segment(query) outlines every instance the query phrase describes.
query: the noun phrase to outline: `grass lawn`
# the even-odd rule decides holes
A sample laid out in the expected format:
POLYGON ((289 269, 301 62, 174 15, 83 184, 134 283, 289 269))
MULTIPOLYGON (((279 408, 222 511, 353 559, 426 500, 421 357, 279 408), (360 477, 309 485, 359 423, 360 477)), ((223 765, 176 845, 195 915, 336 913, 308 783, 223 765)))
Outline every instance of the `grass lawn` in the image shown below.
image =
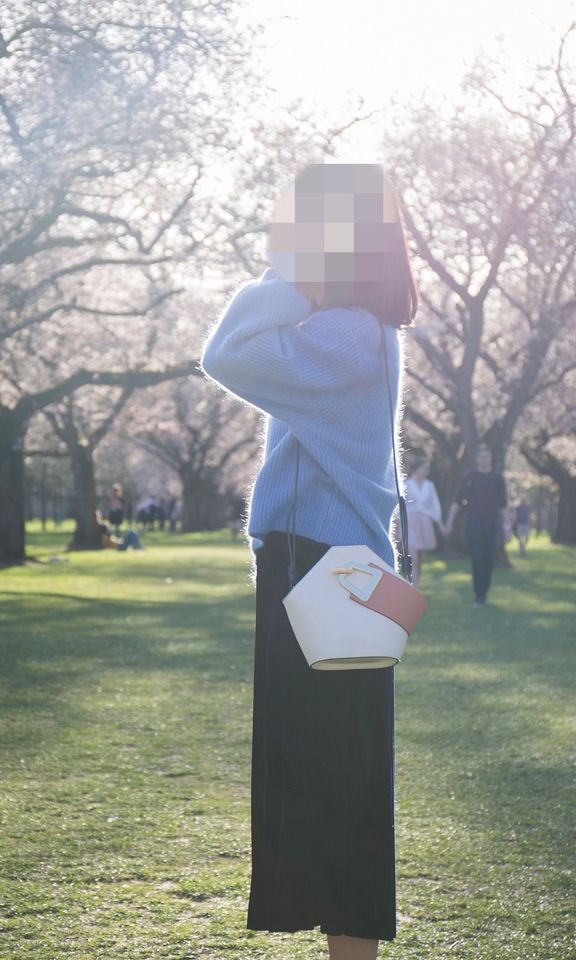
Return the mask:
MULTIPOLYGON (((250 864, 249 801, 253 604, 248 551, 225 533, 206 535, 145 534, 146 551, 77 553, 61 564, 42 563, 0 571, 1 707, 0 960, 187 960, 193 958, 304 960, 327 957, 326 941, 317 930, 283 935, 245 930, 250 864)), ((474 609, 466 563, 429 561, 421 585, 430 600, 430 610, 411 639, 404 662, 397 669, 397 829, 399 934, 394 944, 381 946, 381 957, 403 960, 566 960, 573 955, 571 916, 574 901, 573 686, 572 652, 576 635, 576 550, 554 547, 543 539, 531 542, 527 559, 513 557, 514 569, 497 571, 488 607, 474 609)), ((66 544, 67 528, 43 534, 32 525, 28 552, 44 560, 66 544)))

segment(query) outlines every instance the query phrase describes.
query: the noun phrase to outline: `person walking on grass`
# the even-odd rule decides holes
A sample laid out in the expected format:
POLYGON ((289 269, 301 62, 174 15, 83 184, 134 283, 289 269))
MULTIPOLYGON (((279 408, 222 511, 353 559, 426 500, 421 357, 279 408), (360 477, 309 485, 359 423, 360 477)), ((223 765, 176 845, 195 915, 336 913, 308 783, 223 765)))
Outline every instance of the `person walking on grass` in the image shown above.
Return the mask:
POLYGON ((531 528, 531 509, 529 504, 525 498, 515 507, 514 526, 514 530, 518 543, 520 557, 524 557, 528 554, 526 548, 531 528))
POLYGON ((406 483, 406 504, 408 516, 409 542, 410 554, 412 558, 413 586, 418 586, 421 570, 423 552, 436 549, 437 541, 434 523, 441 524, 441 507, 437 492, 434 484, 428 477, 430 465, 427 459, 417 459, 414 464, 406 483))
POLYGON ((392 940, 396 933, 394 827, 394 668, 323 671, 310 668, 296 640, 282 602, 289 590, 288 528, 297 475, 298 505, 294 518, 299 579, 334 545, 367 544, 393 566, 395 557, 388 529, 396 501, 392 453, 391 421, 398 411, 402 362, 399 329, 413 320, 417 302, 396 196, 378 165, 313 164, 305 168, 279 199, 268 242, 270 269, 238 289, 205 345, 202 366, 208 376, 267 415, 267 428, 263 462, 251 495, 248 524, 256 567, 256 614, 251 787, 252 867, 247 929, 291 932, 316 928, 326 935, 331 960, 375 960, 380 940, 392 940))
POLYGON ((472 566, 472 575, 475 599, 475 606, 485 606, 496 558, 497 547, 507 523, 506 507, 507 503, 505 480, 502 474, 492 469, 492 454, 487 445, 481 444, 476 451, 476 469, 467 473, 461 484, 454 501, 450 507, 444 532, 449 536, 452 531, 455 517, 462 507, 465 512, 465 535, 472 566))

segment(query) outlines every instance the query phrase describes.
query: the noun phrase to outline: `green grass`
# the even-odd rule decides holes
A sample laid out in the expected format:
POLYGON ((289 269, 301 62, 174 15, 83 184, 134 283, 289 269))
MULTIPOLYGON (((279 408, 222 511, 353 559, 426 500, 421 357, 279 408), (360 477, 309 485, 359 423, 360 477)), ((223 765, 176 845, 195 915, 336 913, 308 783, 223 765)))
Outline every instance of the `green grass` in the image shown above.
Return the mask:
MULTIPOLYGON (((253 605, 247 549, 224 533, 172 537, 158 533, 145 536, 145 553, 74 553, 62 564, 40 563, 0 572, 1 695, 2 699, 0 955, 1 960, 183 960, 200 957, 289 960, 328 957, 325 941, 318 930, 284 935, 245 930, 250 862, 249 802, 253 605)), ((487 608, 473 608, 466 563, 434 560, 427 565, 422 583, 431 608, 410 642, 404 662, 397 668, 397 836, 399 936, 380 953, 394 960, 564 960, 570 957, 573 855, 572 710, 576 552, 539 540, 513 570, 499 570, 487 608)), ((44 561, 70 538, 66 528, 43 534, 32 525, 28 552, 44 561)))

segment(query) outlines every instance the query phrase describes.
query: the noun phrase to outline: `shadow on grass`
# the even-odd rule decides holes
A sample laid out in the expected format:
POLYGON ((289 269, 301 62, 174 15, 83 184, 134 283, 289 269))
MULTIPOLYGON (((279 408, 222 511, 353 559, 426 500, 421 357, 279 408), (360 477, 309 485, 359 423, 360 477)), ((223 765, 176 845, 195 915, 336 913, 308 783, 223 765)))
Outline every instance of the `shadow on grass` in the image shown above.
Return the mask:
POLYGON ((253 598, 249 595, 241 598, 201 599, 193 603, 174 600, 153 603, 125 601, 92 600, 72 595, 18 594, 3 593, 3 638, 0 644, 4 713, 12 719, 10 746, 25 745, 30 749, 45 749, 48 737, 58 737, 58 726, 81 728, 90 722, 90 707, 79 707, 77 694, 84 689, 90 691, 107 676, 121 688, 124 673, 133 681, 165 672, 183 682, 187 675, 197 683, 214 685, 222 697, 252 679, 253 598), (51 724, 45 725, 34 721, 44 715, 50 716, 51 724))
POLYGON ((186 667, 202 670, 209 661, 211 670, 226 675, 224 668, 239 652, 234 640, 240 633, 251 634, 254 600, 250 595, 239 598, 196 598, 192 601, 174 599, 164 602, 105 601, 66 594, 13 594, 2 592, 4 636, 1 644, 4 676, 9 676, 34 664, 33 681, 38 678, 37 665, 64 658, 76 660, 82 670, 82 660, 92 659, 112 668, 127 666, 142 670, 186 667), (185 651, 175 652, 167 647, 176 644, 188 645, 185 651), (6 634, 11 626, 12 638, 6 634))
POLYGON ((571 868, 571 850, 573 774, 566 759, 574 682, 573 657, 576 615, 575 592, 569 568, 575 557, 558 551, 546 562, 541 554, 538 574, 528 565, 511 570, 497 570, 488 606, 474 609, 465 563, 444 573, 436 566, 430 568, 423 585, 430 602, 429 613, 409 642, 405 662, 397 668, 400 774, 428 784, 419 791, 423 812, 429 801, 439 816, 450 816, 453 809, 469 828, 470 844, 476 846, 479 859, 488 850, 499 851, 500 862, 535 870, 525 882, 537 885, 541 870, 553 871, 560 893, 566 878, 560 873, 571 868))
MULTIPOLYGON (((497 570, 490 605, 480 611, 471 607, 468 571, 464 564, 445 572, 432 568, 424 581, 431 610, 409 642, 407 660, 397 669, 399 730, 400 764, 411 763, 426 816, 431 794, 432 817, 450 816, 448 790, 457 798, 457 816, 464 821, 481 858, 485 848, 495 849, 484 837, 498 837, 496 848, 504 863, 518 855, 568 868, 567 826, 571 808, 571 776, 555 749, 557 724, 561 721, 566 696, 572 689, 572 674, 566 667, 573 645, 573 588, 560 556, 543 570, 551 588, 535 585, 532 570, 497 570)), ((22 717, 21 743, 45 749, 46 737, 58 734, 24 720, 44 711, 81 730, 90 713, 65 698, 68 687, 88 687, 105 674, 143 676, 164 672, 180 679, 188 673, 201 683, 215 684, 222 702, 252 676, 254 593, 248 592, 232 596, 199 595, 192 599, 116 600, 81 597, 64 591, 53 593, 4 593, 2 661, 6 688, 4 709, 22 717)), ((187 566, 178 569, 177 579, 212 585, 212 570, 186 560, 187 566)), ((135 561, 121 575, 152 580, 161 570, 172 575, 173 561, 159 559, 152 574, 135 561)), ((238 558, 220 557, 216 583, 224 586, 230 577, 239 582, 238 558)), ((81 576, 103 576, 103 570, 86 565, 77 571, 81 576)), ((109 576, 117 567, 108 565, 104 574, 109 576)))

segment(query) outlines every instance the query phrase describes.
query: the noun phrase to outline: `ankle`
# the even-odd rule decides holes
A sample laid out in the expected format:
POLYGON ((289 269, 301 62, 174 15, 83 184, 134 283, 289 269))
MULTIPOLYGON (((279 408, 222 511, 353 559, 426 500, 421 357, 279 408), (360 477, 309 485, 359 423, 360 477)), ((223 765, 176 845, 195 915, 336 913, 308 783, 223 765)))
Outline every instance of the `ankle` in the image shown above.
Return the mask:
POLYGON ((379 941, 374 939, 355 937, 344 935, 337 936, 329 935, 327 937, 328 941, 330 960, 377 960, 378 948, 379 941))

